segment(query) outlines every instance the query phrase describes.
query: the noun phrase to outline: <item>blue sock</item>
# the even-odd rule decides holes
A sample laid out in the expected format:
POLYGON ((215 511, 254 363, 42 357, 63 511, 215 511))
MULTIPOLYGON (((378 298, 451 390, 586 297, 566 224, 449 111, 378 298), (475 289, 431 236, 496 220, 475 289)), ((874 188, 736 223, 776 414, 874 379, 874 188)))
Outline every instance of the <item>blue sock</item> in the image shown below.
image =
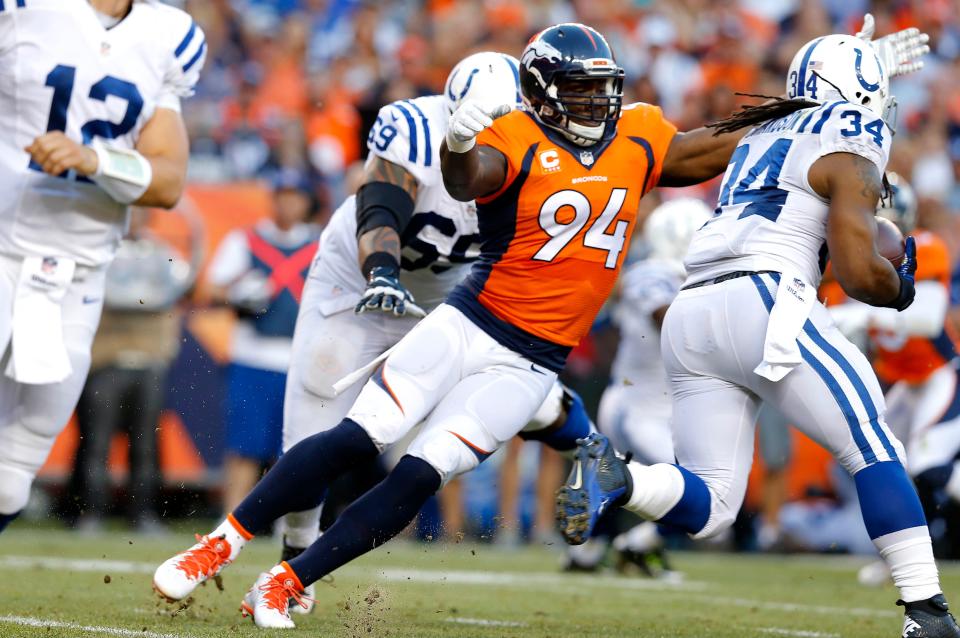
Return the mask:
POLYGON ((0 533, 6 528, 8 524, 14 520, 20 513, 19 511, 12 514, 0 514, 0 533))
POLYGON ((918 495, 903 466, 895 461, 876 463, 860 471, 854 476, 862 514, 866 529, 871 539, 876 539, 889 533, 926 525, 926 520, 918 495))
POLYGON ((289 512, 307 510, 318 506, 322 501, 330 482, 357 464, 376 457, 378 450, 368 434, 356 423, 349 419, 345 419, 333 429, 310 436, 288 450, 261 480, 233 512, 234 517, 246 529, 254 533, 267 529, 279 517, 289 512))
POLYGON ((424 504, 440 488, 441 478, 437 470, 421 459, 406 454, 385 479, 345 509, 329 529, 312 545, 288 563, 303 585, 307 586, 357 557, 381 545, 403 530, 413 519, 424 504))
POLYGON ((520 433, 521 438, 528 440, 537 440, 559 451, 568 451, 575 448, 577 439, 584 438, 593 431, 593 427, 582 400, 579 395, 571 390, 564 388, 564 395, 563 402, 566 413, 566 420, 557 428, 548 427, 541 430, 520 433))
POLYGON ((684 490, 680 500, 668 513, 656 522, 667 527, 681 530, 689 534, 697 534, 705 527, 709 519, 711 508, 711 498, 709 490, 703 480, 695 474, 678 465, 674 465, 684 477, 684 490))

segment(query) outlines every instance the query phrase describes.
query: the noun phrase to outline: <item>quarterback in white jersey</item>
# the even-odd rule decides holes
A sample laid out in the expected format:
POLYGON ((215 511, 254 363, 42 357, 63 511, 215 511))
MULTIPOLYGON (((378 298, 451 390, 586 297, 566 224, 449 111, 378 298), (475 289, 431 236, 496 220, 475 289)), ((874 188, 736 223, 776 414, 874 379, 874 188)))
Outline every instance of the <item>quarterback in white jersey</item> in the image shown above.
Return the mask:
POLYGON ((592 435, 580 445, 571 479, 558 496, 558 513, 569 541, 581 542, 600 512, 617 503, 645 518, 680 528, 698 539, 713 536, 733 523, 744 497, 754 446, 754 428, 761 401, 777 407, 791 423, 827 449, 854 478, 867 532, 891 570, 906 610, 903 638, 960 636, 941 589, 923 509, 904 467, 903 447, 885 424, 883 394, 867 359, 835 327, 826 309, 815 301, 826 245, 837 279, 849 295, 872 305, 903 310, 913 302, 916 253, 913 237, 906 240, 904 261, 896 266, 878 253, 874 215, 891 142, 889 76, 901 70, 864 36, 832 35, 810 41, 796 54, 787 79, 788 99, 750 108, 714 125, 721 133, 754 125, 733 153, 725 175, 715 218, 695 235, 686 260, 688 279, 663 320, 661 349, 674 400, 672 428, 677 464, 623 463, 603 435, 592 435))
POLYGON ((155 0, 117 1, 91 0, 10 0, 0 4, 0 125, 7 133, 0 142, 0 187, 6 195, 0 203, 0 447, 0 530, 26 505, 31 482, 75 406, 89 367, 90 347, 102 307, 105 271, 125 230, 128 204, 171 207, 178 201, 186 178, 188 143, 180 113, 179 98, 191 95, 207 51, 203 33, 186 13, 155 0))

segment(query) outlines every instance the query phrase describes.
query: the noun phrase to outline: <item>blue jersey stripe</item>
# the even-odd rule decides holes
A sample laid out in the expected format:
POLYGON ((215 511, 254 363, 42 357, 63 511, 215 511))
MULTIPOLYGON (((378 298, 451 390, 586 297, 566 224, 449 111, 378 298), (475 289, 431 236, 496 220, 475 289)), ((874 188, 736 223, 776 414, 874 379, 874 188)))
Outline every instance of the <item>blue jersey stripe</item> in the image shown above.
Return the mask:
POLYGON ((414 120, 410 112, 401 103, 395 103, 394 105, 403 115, 407 122, 409 131, 409 138, 410 142, 408 160, 412 162, 417 162, 418 152, 417 128, 414 120))
POLYGON ((196 32, 197 26, 195 22, 192 22, 190 28, 185 36, 174 52, 176 57, 182 55, 189 45, 194 37, 196 32))
POLYGON ((831 104, 824 110, 821 117, 813 128, 811 133, 817 134, 821 131, 824 125, 829 118, 832 112, 839 104, 848 102, 843 101, 839 101, 831 104))
POLYGON ((26 6, 26 0, 17 0, 17 7, 20 8, 25 8, 26 6))
POLYGON ((206 44, 204 41, 196 53, 182 68, 184 73, 188 72, 202 57, 206 49, 206 44))
POLYGON ((806 74, 808 65, 813 51, 823 38, 821 37, 814 41, 810 46, 805 53, 800 66, 799 73, 797 91, 797 97, 804 97, 804 88, 806 80, 806 74))
POLYGON ((405 100, 404 103, 408 104, 419 114, 423 129, 424 134, 425 154, 424 166, 429 168, 432 164, 433 148, 432 148, 429 124, 428 119, 422 111, 416 104, 409 100, 405 100))
MULTIPOLYGON (((878 462, 876 456, 859 425, 859 419, 837 380, 830 372, 803 344, 798 344, 803 358, 820 377, 836 400, 852 434, 854 440, 868 465, 878 462)), ((755 285, 768 312, 773 308, 774 300, 763 279, 758 275, 751 275, 751 279, 755 285)))
POLYGON ((798 133, 803 133, 811 120, 815 114, 819 112, 823 108, 822 106, 817 108, 812 109, 810 113, 806 117, 803 121, 799 129, 798 128, 798 133))

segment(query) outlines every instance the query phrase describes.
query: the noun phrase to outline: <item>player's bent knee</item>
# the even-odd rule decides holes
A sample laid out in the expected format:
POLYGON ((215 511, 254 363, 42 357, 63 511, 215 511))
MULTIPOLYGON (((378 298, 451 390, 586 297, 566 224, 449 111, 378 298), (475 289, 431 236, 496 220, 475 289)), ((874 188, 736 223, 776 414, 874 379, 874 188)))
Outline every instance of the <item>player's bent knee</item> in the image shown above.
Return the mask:
POLYGON ((14 514, 22 510, 28 503, 33 476, 25 471, 0 465, 0 515, 14 514))
POLYGON ((408 450, 407 454, 421 459, 433 467, 441 475, 441 480, 444 485, 457 476, 470 471, 478 466, 480 462, 489 456, 489 453, 472 447, 462 439, 453 433, 445 430, 437 430, 422 434, 413 442, 408 450))

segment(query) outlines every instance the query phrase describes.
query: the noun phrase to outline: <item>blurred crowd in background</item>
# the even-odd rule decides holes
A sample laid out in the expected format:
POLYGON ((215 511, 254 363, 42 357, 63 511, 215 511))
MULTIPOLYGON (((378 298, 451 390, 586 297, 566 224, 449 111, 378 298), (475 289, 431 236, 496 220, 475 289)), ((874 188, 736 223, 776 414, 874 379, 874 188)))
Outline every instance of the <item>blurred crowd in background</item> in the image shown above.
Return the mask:
MULTIPOLYGON (((250 181, 277 184, 277 175, 299 174, 312 200, 309 221, 320 229, 343 198, 354 190, 366 151, 366 135, 381 106, 395 100, 442 92, 447 73, 458 60, 475 51, 494 50, 518 56, 533 33, 553 23, 572 21, 588 23, 606 36, 626 73, 626 100, 658 104, 681 131, 724 117, 751 99, 736 94, 783 95, 786 70, 797 48, 814 37, 833 32, 856 33, 867 10, 876 17, 878 36, 913 25, 930 34, 931 52, 922 71, 891 83, 900 107, 890 168, 911 181, 919 198, 919 225, 938 231, 957 255, 960 242, 960 0, 587 0, 188 0, 175 2, 189 11, 206 33, 208 54, 196 95, 183 105, 191 141, 190 181, 195 189, 183 208, 196 208, 204 189, 237 189, 237 198, 222 198, 192 217, 224 219, 232 220, 229 201, 262 207, 259 217, 272 217, 271 197, 249 198, 250 181)), ((466 503, 467 516, 482 516, 491 535, 494 515, 510 522, 501 536, 514 543, 520 535, 549 537, 551 485, 536 487, 538 448, 517 445, 473 474, 453 498, 466 503), (504 495, 477 485, 509 485, 504 495), (516 492, 525 490, 527 495, 518 515, 516 492), (496 481, 505 456, 508 478, 496 481)), ((570 358, 565 380, 580 391, 593 412, 606 384, 617 332, 601 320, 594 333, 570 358)), ((179 363, 150 364, 150 373, 162 378, 169 393, 180 396, 196 385, 213 404, 208 376, 224 368, 195 357, 183 362, 203 342, 200 324, 185 328, 179 363)), ((704 186, 653 193, 642 204, 648 211, 663 199, 690 194, 714 202, 718 180, 704 186)), ((199 454, 211 466, 209 450, 223 443, 220 435, 200 435, 187 424, 199 454)), ((133 517, 153 521, 156 514, 177 512, 171 496, 133 517)), ((189 316, 210 301, 201 279, 200 291, 179 306, 189 316)), ((556 458, 545 464, 541 483, 558 482, 562 470, 556 458)), ((458 530, 462 516, 448 495, 444 505, 458 530)), ((240 214, 214 236, 251 221, 240 214)), ((810 463, 801 449, 793 454, 793 464, 810 463)), ((210 405, 205 418, 222 414, 220 405, 210 405)), ((185 482, 167 477, 166 484, 183 488, 185 482)), ((141 493, 141 502, 157 493, 154 487, 141 493)), ((91 508, 74 490, 79 509, 91 508)), ((216 489, 205 512, 216 507, 216 489)), ((96 512, 109 510, 99 497, 96 512)), ((177 400, 167 400, 166 408, 177 409, 177 400)))

